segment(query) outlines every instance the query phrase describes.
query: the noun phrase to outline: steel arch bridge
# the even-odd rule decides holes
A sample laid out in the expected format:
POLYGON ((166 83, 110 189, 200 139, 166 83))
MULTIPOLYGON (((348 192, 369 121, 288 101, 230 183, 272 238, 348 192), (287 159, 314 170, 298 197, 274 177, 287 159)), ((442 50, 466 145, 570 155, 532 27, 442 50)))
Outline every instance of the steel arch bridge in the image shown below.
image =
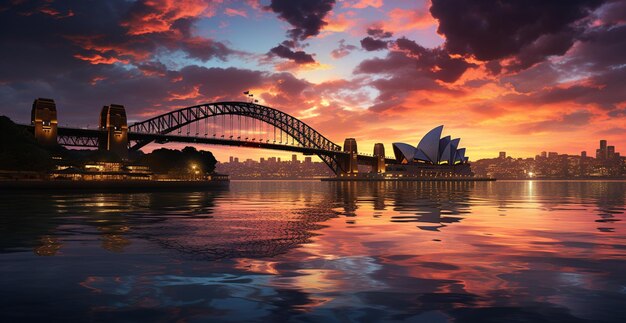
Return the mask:
MULTIPOLYGON (((153 141, 161 142, 168 141, 168 137, 160 138, 158 135, 167 135, 189 125, 195 124, 198 130, 198 123, 209 118, 221 116, 237 116, 259 120, 271 126, 276 130, 283 132, 298 143, 298 147, 288 150, 314 153, 321 159, 336 173, 340 170, 341 164, 338 159, 338 155, 344 155, 340 146, 332 142, 310 126, 298 119, 288 114, 273 108, 252 103, 244 102, 216 102, 188 107, 176 110, 130 125, 128 129, 130 139, 138 138, 130 142, 130 150, 137 150, 153 141), (152 137, 148 136, 137 136, 140 134, 157 135, 152 137)), ((259 148, 272 148, 273 143, 269 144, 269 140, 259 140, 259 148)), ((233 120, 231 117, 230 124, 232 129, 233 120)))
MULTIPOLYGON (((58 126, 55 133, 56 143, 65 146, 87 147, 103 149, 109 141, 110 131, 122 131, 126 129, 126 137, 121 143, 129 145, 123 149, 137 150, 152 142, 161 143, 174 142, 221 145, 278 150, 302 153, 306 155, 317 155, 336 174, 351 172, 356 164, 373 165, 383 157, 387 165, 396 163, 395 158, 365 154, 357 154, 355 144, 353 152, 342 151, 341 147, 331 141, 302 121, 288 114, 273 108, 249 102, 239 102, 234 101, 209 103, 188 107, 168 112, 158 116, 126 126, 126 117, 124 112, 123 120, 116 117, 116 126, 100 124, 98 129, 90 129, 58 126), (186 135, 181 132, 186 128, 186 135), (195 135, 191 132, 195 127, 195 135)), ((21 125, 37 136, 33 120, 30 125, 21 125)), ((111 119, 103 119, 102 113, 100 122, 111 119)), ((58 121, 54 115, 54 122, 58 121)))

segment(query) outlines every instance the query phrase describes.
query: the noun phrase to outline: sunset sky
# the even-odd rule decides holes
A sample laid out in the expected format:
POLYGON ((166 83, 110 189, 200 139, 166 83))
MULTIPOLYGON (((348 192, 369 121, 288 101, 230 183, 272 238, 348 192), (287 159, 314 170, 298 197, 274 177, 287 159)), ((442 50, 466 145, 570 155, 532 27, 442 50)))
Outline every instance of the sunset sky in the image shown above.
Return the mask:
MULTIPOLYGON (((517 157, 531 157, 544 150, 575 154, 585 149, 592 157, 600 139, 606 139, 621 153, 626 155, 626 1, 577 0, 559 1, 533 0, 499 1, 467 0, 410 1, 406 0, 253 0, 239 1, 167 0, 45 1, 12 0, 0 4, 0 112, 18 122, 29 123, 31 103, 37 96, 55 99, 61 125, 94 126, 101 106, 116 102, 126 106, 130 124, 173 109, 209 102, 243 100, 242 91, 251 90, 261 103, 294 115, 340 145, 346 137, 356 137, 360 152, 371 153, 374 142, 384 142, 389 156, 392 142, 415 143, 434 126, 445 125, 444 134, 459 137, 471 160, 496 156, 499 150, 517 157)), ((278 152, 203 146, 223 161, 231 154, 239 157, 286 156, 278 152)))

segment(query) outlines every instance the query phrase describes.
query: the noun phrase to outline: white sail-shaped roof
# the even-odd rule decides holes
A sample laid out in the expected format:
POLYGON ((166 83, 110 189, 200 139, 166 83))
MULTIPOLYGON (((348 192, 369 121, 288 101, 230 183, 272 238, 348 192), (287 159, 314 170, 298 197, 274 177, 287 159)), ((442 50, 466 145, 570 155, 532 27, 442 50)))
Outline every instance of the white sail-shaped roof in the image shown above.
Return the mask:
POLYGON ((458 149, 456 154, 455 161, 456 162, 464 162, 465 160, 465 155, 466 149, 464 148, 460 148, 462 149, 458 149))
POLYGON ((427 157, 428 161, 433 163, 437 163, 439 158, 439 143, 441 135, 443 128, 443 124, 431 130, 422 138, 416 148, 421 151, 427 157))
POLYGON ((446 137, 441 138, 439 142, 439 154, 438 161, 443 161, 447 159, 443 157, 443 153, 446 147, 447 147, 451 140, 451 138, 450 136, 446 136, 446 137))
POLYGON ((403 162, 401 161, 406 160, 408 162, 413 162, 413 159, 416 152, 416 148, 408 144, 404 143, 393 143, 392 145, 395 157, 398 162, 403 162))
POLYGON ((460 141, 460 138, 456 138, 451 140, 449 145, 450 149, 449 150, 449 154, 445 156, 447 161, 448 161, 448 164, 454 164, 458 146, 460 141))
POLYGON ((457 148, 460 141, 460 140, 461 139, 457 138, 456 139, 450 140, 448 144, 441 153, 440 157, 440 161, 442 162, 446 162, 449 164, 454 164, 457 152, 457 148))
POLYGON ((440 161, 443 162, 447 162, 449 161, 449 157, 451 154, 451 146, 449 141, 448 143, 440 154, 440 161))
POLYGON ((425 155, 423 151, 417 149, 414 155, 414 159, 421 161, 430 162, 432 161, 425 155))

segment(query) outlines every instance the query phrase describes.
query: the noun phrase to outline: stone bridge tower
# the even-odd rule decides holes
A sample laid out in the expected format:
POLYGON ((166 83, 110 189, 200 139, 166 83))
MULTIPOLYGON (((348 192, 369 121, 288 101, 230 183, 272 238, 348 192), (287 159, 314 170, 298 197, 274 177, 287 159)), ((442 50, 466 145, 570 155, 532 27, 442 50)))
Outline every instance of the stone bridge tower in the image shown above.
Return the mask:
POLYGON ((343 151, 348 153, 348 156, 347 156, 341 160, 344 174, 358 174, 358 164, 357 157, 358 159, 357 143, 354 138, 346 138, 344 142, 343 151))
POLYGON ((100 119, 100 130, 105 131, 99 139, 99 149, 113 152, 123 159, 128 158, 128 130, 127 119, 124 106, 122 105, 111 104, 102 108, 100 119))
POLYGON ((57 123, 58 123, 56 107, 54 100, 43 98, 38 98, 33 102, 31 113, 31 123, 34 127, 34 135, 38 143, 45 147, 53 147, 57 145, 57 123))
POLYGON ((386 169, 385 162, 385 151, 383 143, 376 143, 374 146, 373 155, 375 159, 372 166, 373 166, 372 170, 374 174, 375 173, 380 174, 385 173, 386 169))

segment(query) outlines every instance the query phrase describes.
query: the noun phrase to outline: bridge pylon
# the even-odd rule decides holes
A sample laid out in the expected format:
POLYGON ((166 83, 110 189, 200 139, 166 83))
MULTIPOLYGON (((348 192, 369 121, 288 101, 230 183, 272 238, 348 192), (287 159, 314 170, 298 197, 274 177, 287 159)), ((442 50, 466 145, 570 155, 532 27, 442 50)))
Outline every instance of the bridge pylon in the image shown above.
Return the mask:
POLYGON ((348 155, 344 157, 339 158, 339 162, 341 167, 339 171, 345 174, 358 174, 358 162, 357 157, 358 159, 357 143, 355 138, 346 138, 344 142, 343 151, 348 153, 348 155))
POLYGON ((99 149, 113 152, 123 159, 128 158, 128 128, 127 119, 124 106, 122 105, 111 104, 103 107, 100 116, 100 129, 105 131, 99 139, 99 149))
POLYGON ((383 143, 377 143, 374 145, 373 154, 374 158, 372 172, 375 173, 380 174, 385 173, 386 169, 385 160, 385 151, 383 143))
POLYGON ((33 103, 31 113, 31 123, 34 127, 34 136, 38 143, 46 147, 53 147, 57 145, 57 126, 58 122, 55 100, 43 98, 37 98, 33 103))

